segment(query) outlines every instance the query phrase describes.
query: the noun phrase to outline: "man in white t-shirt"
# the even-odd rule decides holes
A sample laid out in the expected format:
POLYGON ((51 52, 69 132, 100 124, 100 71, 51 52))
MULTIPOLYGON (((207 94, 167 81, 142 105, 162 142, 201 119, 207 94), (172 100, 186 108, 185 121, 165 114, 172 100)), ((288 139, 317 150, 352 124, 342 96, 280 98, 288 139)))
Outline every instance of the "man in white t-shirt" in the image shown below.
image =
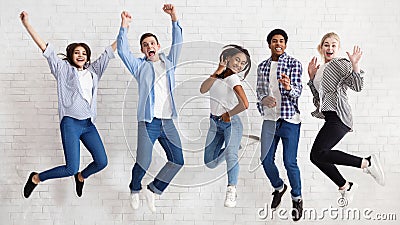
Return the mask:
POLYGON ((302 89, 301 77, 302 73, 302 66, 299 61, 285 53, 286 45, 288 38, 286 32, 280 29, 275 29, 268 34, 267 40, 271 53, 271 57, 259 64, 258 69, 257 88, 258 108, 264 119, 261 136, 261 160, 265 172, 275 190, 272 195, 274 196, 271 205, 271 209, 275 209, 281 204, 281 199, 287 188, 287 186, 279 176, 279 172, 274 162, 276 149, 280 139, 282 140, 283 150, 283 159, 291 187, 291 193, 293 206, 292 217, 295 222, 302 217, 302 207, 303 203, 301 193, 301 186, 300 171, 297 164, 297 155, 301 121, 300 120, 300 112, 298 108, 298 99, 301 95, 302 89))
POLYGON ((127 36, 128 28, 132 20, 131 15, 127 12, 122 12, 121 17, 121 26, 117 40, 118 46, 118 53, 121 59, 138 83, 138 105, 137 109, 138 129, 136 162, 132 170, 132 178, 129 186, 131 193, 131 197, 130 202, 133 209, 138 209, 139 205, 139 194, 142 190, 142 186, 141 182, 151 164, 153 148, 155 141, 158 140, 166 154, 168 161, 157 174, 151 182, 143 189, 149 208, 152 212, 156 212, 155 201, 155 196, 162 194, 179 171, 184 165, 180 136, 174 124, 173 119, 177 118, 177 112, 175 104, 173 92, 175 87, 175 71, 181 51, 183 39, 182 34, 182 29, 179 23, 175 7, 171 4, 164 4, 163 9, 170 16, 172 24, 172 41, 170 50, 168 55, 159 51, 161 47, 156 36, 151 33, 146 33, 141 36, 140 41, 141 51, 145 57, 136 57, 130 50, 127 36))

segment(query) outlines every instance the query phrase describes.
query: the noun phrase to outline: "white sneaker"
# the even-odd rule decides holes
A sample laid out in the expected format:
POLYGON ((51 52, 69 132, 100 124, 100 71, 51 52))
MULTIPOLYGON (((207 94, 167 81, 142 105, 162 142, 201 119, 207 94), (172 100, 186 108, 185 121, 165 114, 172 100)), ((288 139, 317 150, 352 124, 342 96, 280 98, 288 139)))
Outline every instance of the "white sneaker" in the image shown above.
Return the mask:
POLYGON ((146 199, 148 207, 149 208, 151 212, 155 213, 156 212, 155 201, 155 193, 154 193, 150 190, 147 188, 145 188, 144 192, 146 199))
POLYGON ((350 187, 347 189, 343 190, 339 190, 341 196, 338 198, 337 203, 339 207, 344 207, 348 206, 352 202, 354 198, 354 194, 357 190, 359 185, 353 182, 348 182, 350 183, 350 187))
POLYGON ((379 185, 384 186, 385 184, 384 173, 379 160, 376 154, 372 154, 371 157, 370 162, 372 163, 368 167, 364 169, 364 172, 371 175, 379 185))
POLYGON ((137 209, 139 208, 139 204, 140 200, 139 197, 139 193, 131 193, 130 196, 131 199, 130 202, 131 207, 136 210, 137 209))
POLYGON ((236 205, 236 199, 237 195, 235 186, 233 186, 229 185, 227 188, 226 197, 224 205, 226 207, 235 207, 236 205))

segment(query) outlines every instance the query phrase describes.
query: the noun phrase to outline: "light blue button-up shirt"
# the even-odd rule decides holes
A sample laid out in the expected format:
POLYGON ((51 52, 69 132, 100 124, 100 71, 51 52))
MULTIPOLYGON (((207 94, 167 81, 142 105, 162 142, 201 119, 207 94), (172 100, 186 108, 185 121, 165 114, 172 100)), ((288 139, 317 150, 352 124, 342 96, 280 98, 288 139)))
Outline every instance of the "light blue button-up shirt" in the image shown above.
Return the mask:
POLYGON ((94 122, 97 114, 97 94, 98 82, 102 76, 108 64, 110 59, 115 58, 113 49, 109 45, 97 60, 91 63, 86 69, 91 72, 93 78, 92 101, 91 105, 83 96, 83 92, 79 80, 77 68, 73 66, 66 60, 60 59, 55 52, 51 44, 48 44, 43 54, 43 56, 47 59, 51 72, 54 76, 57 82, 58 102, 58 110, 60 123, 64 116, 68 116, 80 120, 91 118, 94 122))
MULTIPOLYGON (((121 27, 117 39, 117 45, 118 53, 121 59, 138 83, 138 94, 139 92, 137 115, 137 120, 139 121, 152 122, 154 115, 154 102, 155 98, 154 89, 155 73, 153 63, 144 57, 140 58, 136 58, 130 50, 127 35, 127 28, 121 27)), ((172 42, 168 57, 163 53, 159 54, 161 60, 165 63, 166 69, 166 74, 169 85, 168 89, 169 89, 172 105, 172 118, 177 118, 177 113, 173 93, 175 86, 175 70, 181 50, 183 41, 182 34, 182 29, 177 20, 176 22, 172 21, 172 42)))

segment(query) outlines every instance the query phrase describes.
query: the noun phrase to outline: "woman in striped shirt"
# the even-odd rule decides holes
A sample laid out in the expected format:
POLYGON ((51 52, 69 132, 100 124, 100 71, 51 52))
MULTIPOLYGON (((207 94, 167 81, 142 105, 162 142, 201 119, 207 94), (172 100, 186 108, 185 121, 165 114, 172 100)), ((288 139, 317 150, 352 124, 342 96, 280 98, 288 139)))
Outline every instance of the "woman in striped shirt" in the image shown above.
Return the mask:
POLYGON ((349 88, 357 92, 361 91, 363 84, 363 72, 358 65, 362 55, 362 52, 359 46, 354 46, 353 53, 346 52, 349 59, 336 57, 340 46, 340 40, 338 35, 334 33, 326 33, 318 46, 318 50, 324 61, 324 65, 318 65, 316 57, 313 57, 309 64, 308 69, 310 80, 308 83, 314 97, 313 102, 317 109, 311 113, 314 117, 325 119, 325 123, 318 133, 313 145, 310 156, 312 162, 338 186, 341 197, 337 203, 341 206, 345 206, 352 200, 353 194, 357 187, 356 184, 345 179, 340 173, 335 165, 341 165, 354 167, 363 169, 365 173, 370 174, 376 181, 379 185, 384 185, 384 174, 377 156, 373 153, 370 157, 363 158, 356 156, 337 150, 331 150, 348 132, 352 130, 353 124, 351 109, 348 102, 347 89, 349 88), (344 205, 342 201, 346 201, 344 205))
POLYGON ((46 180, 71 176, 75 177, 77 195, 81 197, 85 178, 105 168, 107 164, 107 156, 102 141, 96 128, 93 122, 96 116, 96 108, 98 82, 106 69, 110 59, 114 58, 114 52, 117 46, 116 40, 111 46, 107 47, 103 54, 96 60, 91 63, 90 58, 91 52, 89 47, 84 43, 73 43, 68 45, 66 58, 63 60, 58 57, 51 44, 46 44, 36 32, 30 24, 28 20, 28 14, 23 11, 20 15, 21 22, 37 45, 43 52, 43 56, 47 59, 51 72, 54 76, 57 82, 58 98, 58 108, 60 123, 60 129, 66 164, 45 171, 40 173, 32 172, 29 177, 24 187, 24 197, 28 198, 36 186, 41 182, 46 180), (85 169, 79 172, 80 158, 80 140, 83 143, 92 156, 93 160, 85 169))

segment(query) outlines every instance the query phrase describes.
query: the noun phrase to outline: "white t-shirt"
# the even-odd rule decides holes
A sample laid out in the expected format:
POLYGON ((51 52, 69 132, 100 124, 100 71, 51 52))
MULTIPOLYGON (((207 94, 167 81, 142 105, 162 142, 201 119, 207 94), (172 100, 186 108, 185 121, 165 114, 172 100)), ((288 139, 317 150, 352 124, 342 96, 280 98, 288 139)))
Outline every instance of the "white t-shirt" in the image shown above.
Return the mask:
POLYGON ((313 83, 314 87, 315 87, 319 94, 320 102, 322 105, 322 94, 323 96, 322 89, 322 85, 323 74, 325 69, 327 65, 327 63, 322 65, 321 65, 319 69, 317 71, 314 78, 313 83))
MULTIPOLYGON (((318 70, 314 77, 313 83, 316 90, 318 91, 319 99, 320 104, 322 104, 322 85, 322 78, 324 75, 324 71, 328 63, 323 64, 325 65, 320 66, 318 70)), ((319 111, 321 111, 321 107, 320 106, 319 111)))
MULTIPOLYGON (((281 94, 279 88, 279 83, 277 77, 277 68, 278 62, 276 61, 271 61, 269 81, 269 96, 275 97, 276 101, 276 106, 272 108, 270 108, 266 106, 264 106, 264 120, 266 120, 277 121, 281 116, 281 105, 282 101, 281 94)), ((300 118, 300 114, 296 113, 295 114, 291 119, 286 119, 284 120, 290 123, 297 124, 301 122, 300 118)))
POLYGON ((172 117, 172 112, 171 99, 169 89, 169 85, 166 73, 165 63, 163 61, 159 60, 155 62, 153 62, 153 67, 155 71, 154 92, 155 96, 154 109, 154 117, 161 119, 171 119, 172 117))
POLYGON ((233 88, 238 85, 242 86, 241 81, 237 74, 233 74, 223 79, 216 79, 209 91, 210 93, 210 107, 212 115, 220 116, 226 112, 232 109, 239 103, 235 92, 233 88))
POLYGON ((320 91, 321 87, 322 80, 323 76, 323 73, 327 65, 328 64, 324 64, 322 65, 321 65, 319 69, 317 71, 314 78, 313 82, 314 86, 318 92, 320 91))
POLYGON ((82 70, 78 70, 78 75, 80 84, 83 94, 84 99, 91 105, 93 93, 92 94, 93 84, 93 80, 92 75, 90 71, 86 69, 82 70))

